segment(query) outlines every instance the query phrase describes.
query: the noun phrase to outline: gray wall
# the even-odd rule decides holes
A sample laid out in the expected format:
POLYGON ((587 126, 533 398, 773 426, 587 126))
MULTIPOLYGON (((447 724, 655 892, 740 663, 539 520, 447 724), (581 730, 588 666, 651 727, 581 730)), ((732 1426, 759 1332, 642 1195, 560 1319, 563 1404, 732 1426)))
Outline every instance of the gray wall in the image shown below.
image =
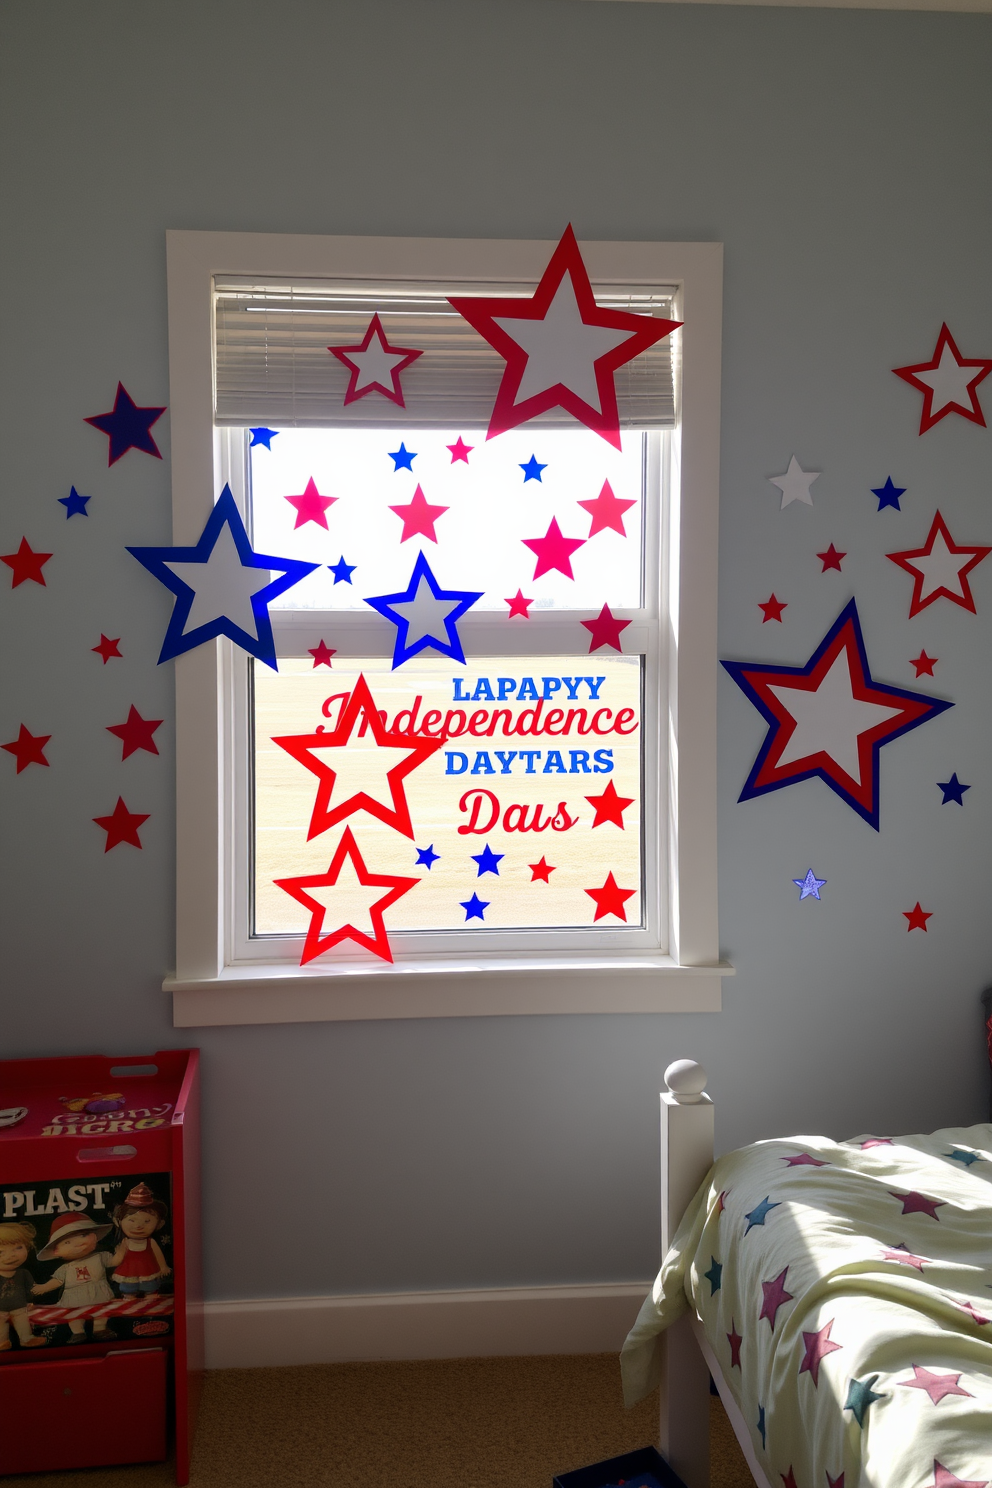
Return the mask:
POLYGON ((710 1068, 722 1147, 781 1131, 913 1130, 980 1119, 985 1097, 976 997, 992 971, 989 910, 989 649, 992 561, 974 575, 978 617, 943 602, 908 622, 909 579, 882 555, 922 542, 938 501, 958 541, 992 541, 988 432, 953 418, 918 439, 919 398, 888 369, 926 358, 946 317, 965 355, 992 354, 988 81, 992 73, 992 17, 514 0, 52 1, 4 8, 2 542, 53 550, 46 588, 0 584, 4 643, 0 733, 51 733, 50 770, 3 768, 4 1053, 139 1052, 181 1043, 159 983, 173 956, 172 669, 154 665, 167 611, 122 545, 170 541, 169 466, 132 453, 108 472, 105 441, 81 420, 108 407, 119 376, 140 403, 168 401, 164 237, 166 228, 555 238, 570 219, 581 238, 720 239, 726 244, 721 606, 723 656, 802 662, 852 592, 860 602, 873 670, 884 680, 913 686, 908 660, 923 646, 941 660, 931 689, 958 706, 883 752, 880 836, 816 781, 738 806, 735 801, 763 727, 728 677, 721 680, 720 829, 722 947, 738 968, 720 1015, 395 1022, 204 1031, 208 1288, 215 1297, 641 1278, 654 1270, 656 1241, 656 1090, 667 1061, 691 1053, 710 1068), (90 817, 110 810, 118 793, 150 816, 142 850, 106 854, 90 817), (132 703, 164 724, 160 760, 140 753, 123 765, 106 728, 132 703), (782 511, 767 480, 793 454, 822 473, 814 507, 782 511), (890 474, 909 489, 902 514, 876 511, 869 489, 890 474), (942 805, 934 783, 954 770, 973 787, 963 808, 942 805), (821 903, 800 903, 790 881, 811 866, 828 882, 821 903), (71 484, 92 497, 90 517, 66 520, 57 500, 71 484), (842 574, 821 575, 813 553, 831 541, 850 554, 842 574), (101 631, 121 637, 124 660, 105 667, 90 652, 101 631), (784 623, 762 626, 756 604, 773 590, 790 604, 784 623), (935 914, 927 934, 907 933, 901 914, 919 899, 935 914))

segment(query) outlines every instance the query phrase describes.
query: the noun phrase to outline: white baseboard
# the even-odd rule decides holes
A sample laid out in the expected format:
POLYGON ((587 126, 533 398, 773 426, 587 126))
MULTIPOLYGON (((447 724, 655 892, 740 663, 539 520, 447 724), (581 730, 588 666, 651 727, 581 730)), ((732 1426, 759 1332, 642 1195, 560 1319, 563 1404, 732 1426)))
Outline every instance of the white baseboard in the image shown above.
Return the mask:
POLYGON ((204 1305, 207 1368, 250 1367, 378 1360, 400 1360, 618 1352, 652 1283, 642 1282, 463 1291, 347 1295, 208 1302, 204 1305))

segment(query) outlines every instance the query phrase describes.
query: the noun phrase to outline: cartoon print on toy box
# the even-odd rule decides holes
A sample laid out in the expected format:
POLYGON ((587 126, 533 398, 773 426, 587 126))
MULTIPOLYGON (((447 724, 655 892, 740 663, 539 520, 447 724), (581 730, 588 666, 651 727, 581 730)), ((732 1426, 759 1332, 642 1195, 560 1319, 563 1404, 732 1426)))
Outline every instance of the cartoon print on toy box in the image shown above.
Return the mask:
POLYGON ((0 1351, 135 1339, 171 1334, 173 1313, 171 1239, 168 1231, 170 1175, 161 1173, 78 1181, 38 1182, 0 1189, 0 1351))

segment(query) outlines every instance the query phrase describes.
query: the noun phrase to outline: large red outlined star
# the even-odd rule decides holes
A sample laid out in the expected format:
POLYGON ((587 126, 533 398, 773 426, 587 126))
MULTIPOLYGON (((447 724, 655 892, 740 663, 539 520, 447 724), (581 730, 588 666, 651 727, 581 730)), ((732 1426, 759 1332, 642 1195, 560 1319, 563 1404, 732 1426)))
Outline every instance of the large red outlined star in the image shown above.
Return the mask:
POLYGON ((33 736, 22 722, 16 740, 0 745, 3 750, 11 754, 17 760, 16 773, 19 774, 31 764, 49 766, 49 762, 44 754, 44 749, 52 736, 33 736))
POLYGON ((607 785, 603 793, 586 799, 594 807, 595 817, 591 826, 595 828, 604 823, 610 823, 624 829, 623 812, 636 798, 625 798, 619 795, 612 780, 607 785))
POLYGON ((621 633, 633 622, 619 619, 613 615, 608 604, 604 604, 599 615, 590 620, 580 620, 580 624, 590 632, 589 653, 607 646, 622 654, 621 633))
POLYGON ((605 530, 613 530, 623 537, 627 536, 623 520, 623 512, 636 505, 636 500, 616 498, 609 481, 605 480, 599 495, 595 499, 581 500, 576 503, 588 512, 591 519, 588 539, 605 530))
POLYGON ((296 520, 294 524, 294 530, 308 522, 313 522, 328 531, 326 512, 339 498, 321 495, 314 480, 310 476, 303 493, 285 496, 285 500, 293 506, 296 512, 296 520))
POLYGON ((421 350, 391 345, 388 341, 377 312, 370 321, 364 340, 358 345, 327 348, 329 352, 351 371, 351 377, 343 400, 345 406, 373 392, 377 392, 401 407, 405 407, 399 376, 409 365, 423 354, 421 350))
POLYGON ((585 543, 586 539, 572 539, 564 537, 558 526, 557 520, 553 517, 544 538, 522 539, 522 542, 532 550, 537 560, 533 577, 535 579, 552 570, 556 570, 569 579, 574 579, 571 564, 571 555, 585 543))
POLYGON ((966 359, 962 358, 945 322, 941 327, 933 357, 929 362, 893 369, 896 375, 924 394, 919 433, 923 434, 943 418, 952 412, 984 427, 985 420, 977 395, 977 388, 992 370, 992 359, 966 359))
POLYGON ((967 576, 992 550, 990 546, 955 545, 939 509, 935 514, 925 545, 919 549, 888 553, 887 557, 914 577, 914 587, 909 613, 910 619, 942 596, 972 613, 976 613, 975 602, 967 576))
POLYGON ((636 890, 627 890, 619 888, 611 871, 603 885, 598 889, 587 889, 583 891, 592 898, 596 905, 595 922, 609 914, 613 915, 626 923, 627 919, 624 902, 635 894, 636 890))
POLYGON ((772 664, 722 663, 770 726, 740 796, 741 802, 817 776, 877 830, 879 823, 879 754, 881 747, 952 706, 949 702, 875 681, 870 674, 856 603, 853 599, 842 611, 805 666, 786 667, 772 664))
POLYGON ((390 510, 400 517, 403 523, 403 531, 400 539, 401 543, 415 536, 423 536, 436 543, 435 522, 450 508, 428 503, 419 483, 410 502, 404 505, 390 506, 390 510))
POLYGON ((140 826, 149 819, 149 814, 140 814, 129 812, 122 797, 118 797, 114 811, 109 815, 91 819, 106 832, 105 854, 118 844, 124 843, 141 849, 142 845, 138 833, 140 826))
POLYGON ((135 707, 131 705, 125 723, 107 727, 107 731, 116 736, 122 743, 122 762, 139 749, 157 755, 159 752, 152 736, 164 720, 148 720, 143 718, 135 707))
POLYGON ((549 410, 559 406, 618 449, 622 446, 614 375, 617 369, 675 330, 681 322, 598 307, 574 233, 570 225, 558 244, 532 298, 451 297, 449 302, 507 362, 487 432, 488 440, 549 410))
POLYGON ((420 882, 419 878, 369 873, 350 828, 346 826, 326 873, 274 880, 275 885, 295 899, 312 914, 299 964, 304 965, 347 938, 388 962, 393 959, 383 918, 384 911, 420 882), (337 890, 326 906, 307 889, 333 888, 337 890), (384 888, 387 892, 371 900, 357 891, 367 888, 384 888), (352 923, 359 915, 367 916, 371 924, 371 934, 352 923), (325 919, 329 914, 333 917, 335 927, 329 934, 322 934, 325 919))
POLYGON ((310 840, 362 809, 412 840, 414 833, 403 780, 442 747, 443 739, 431 739, 386 730, 363 673, 344 703, 336 728, 331 731, 320 729, 311 734, 273 737, 276 743, 318 778, 319 785, 306 840, 310 840), (370 774, 377 770, 390 794, 391 806, 363 789, 370 774), (366 720, 375 746, 362 745, 364 726, 352 740, 360 714, 366 720), (323 750, 338 750, 333 767, 318 756, 323 750), (403 754, 403 758, 389 766, 389 755, 377 757, 379 750, 403 754), (332 807, 329 802, 337 787, 340 800, 332 807))
POLYGON ((22 538, 16 553, 0 556, 0 560, 12 570, 12 581, 11 588, 16 588, 25 581, 31 580, 47 588, 46 582, 42 572, 43 566, 52 557, 51 553, 34 552, 25 537, 22 538))

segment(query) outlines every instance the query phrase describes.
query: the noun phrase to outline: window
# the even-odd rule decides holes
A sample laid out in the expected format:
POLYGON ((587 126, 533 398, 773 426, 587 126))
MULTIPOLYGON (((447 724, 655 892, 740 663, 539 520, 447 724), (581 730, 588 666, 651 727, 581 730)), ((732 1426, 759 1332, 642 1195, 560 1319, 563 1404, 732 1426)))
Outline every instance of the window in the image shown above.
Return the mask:
POLYGON ((316 568, 271 605, 277 671, 221 639, 177 658, 178 838, 177 972, 169 978, 178 1024, 474 1013, 718 1008, 714 827, 715 576, 720 256, 718 245, 582 245, 598 304, 686 321, 685 331, 660 342, 616 372, 622 434, 619 449, 557 407, 488 441, 485 433, 505 362, 449 304, 449 296, 531 296, 551 253, 549 244, 299 238, 173 232, 169 237, 175 542, 196 541, 212 500, 229 484, 257 551, 308 560, 316 568), (387 345, 423 352, 402 368, 402 399, 355 395, 355 365, 327 350, 359 345, 375 314, 387 345), (348 923, 366 935, 333 935, 348 923))

